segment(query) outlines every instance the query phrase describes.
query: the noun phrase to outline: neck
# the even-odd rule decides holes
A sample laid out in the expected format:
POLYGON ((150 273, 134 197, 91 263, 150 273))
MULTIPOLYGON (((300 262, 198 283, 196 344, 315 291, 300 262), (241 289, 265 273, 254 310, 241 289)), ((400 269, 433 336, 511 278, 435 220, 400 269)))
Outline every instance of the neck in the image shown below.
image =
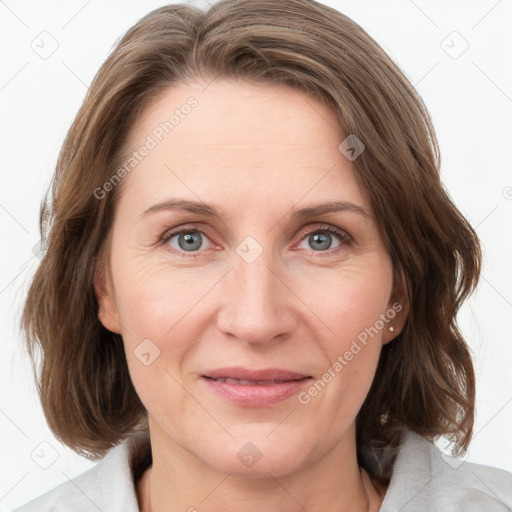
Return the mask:
POLYGON ((276 476, 267 471, 255 477, 250 477, 217 471, 167 438, 152 434, 153 465, 144 473, 137 485, 140 512, 176 512, 180 511, 237 512, 259 512, 263 509, 270 512, 294 512, 299 509, 314 512, 329 510, 340 512, 356 512, 379 511, 386 488, 371 481, 367 473, 358 467, 355 449, 355 432, 350 432, 328 455, 321 458, 306 467, 298 468, 289 473, 276 476))

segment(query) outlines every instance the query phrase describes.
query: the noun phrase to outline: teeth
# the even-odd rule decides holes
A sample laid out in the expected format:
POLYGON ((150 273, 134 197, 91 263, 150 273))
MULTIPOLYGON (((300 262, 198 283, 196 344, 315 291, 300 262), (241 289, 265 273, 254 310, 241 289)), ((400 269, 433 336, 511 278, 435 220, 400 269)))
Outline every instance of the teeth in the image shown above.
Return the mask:
POLYGON ((251 381, 242 379, 228 378, 218 378, 216 379, 212 379, 218 382, 223 382, 241 385, 269 385, 281 383, 286 381, 280 380, 273 380, 251 381))

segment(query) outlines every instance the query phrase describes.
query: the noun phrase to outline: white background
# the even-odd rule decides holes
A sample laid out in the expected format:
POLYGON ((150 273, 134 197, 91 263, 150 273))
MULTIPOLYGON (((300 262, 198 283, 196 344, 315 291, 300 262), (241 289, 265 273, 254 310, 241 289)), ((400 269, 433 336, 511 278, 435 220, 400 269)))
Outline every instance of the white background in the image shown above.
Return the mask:
MULTIPOLYGON (((399 0, 379 1, 325 1, 354 19, 376 39, 404 71, 424 99, 432 115, 440 142, 443 180, 455 203, 476 229, 484 246, 484 268, 479 290, 462 309, 459 323, 474 353, 478 380, 476 434, 469 452, 469 460, 512 470, 512 335, 512 272, 510 268, 512 249, 512 174, 511 170, 512 58, 512 0, 451 1, 399 0)), ((39 261, 32 249, 39 239, 38 218, 40 201, 48 185, 64 137, 92 78, 118 38, 145 13, 168 2, 74 0, 66 2, 0 0, 0 35, 2 64, 0 68, 0 165, 2 184, 0 193, 1 257, 0 296, 2 327, 0 421, 0 509, 7 510, 76 475, 92 465, 56 441, 46 426, 36 395, 29 360, 25 354, 18 326, 22 302, 30 279, 39 261), (33 50, 45 38, 45 49, 58 44, 56 51, 45 60, 33 50), (37 464, 49 464, 55 460, 46 470, 37 464)), ((192 2, 201 7, 207 4, 192 2)))

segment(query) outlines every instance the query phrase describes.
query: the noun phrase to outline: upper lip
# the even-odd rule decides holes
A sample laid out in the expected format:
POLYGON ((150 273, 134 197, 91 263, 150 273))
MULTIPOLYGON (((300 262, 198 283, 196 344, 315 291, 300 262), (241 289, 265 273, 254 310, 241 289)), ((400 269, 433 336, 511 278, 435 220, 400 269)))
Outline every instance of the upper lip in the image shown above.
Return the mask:
POLYGON ((310 377, 310 376, 302 373, 290 371, 283 369, 275 368, 271 368, 255 370, 242 367, 226 367, 208 371, 202 375, 213 379, 226 378, 254 381, 277 380, 284 380, 282 381, 295 380, 310 377))

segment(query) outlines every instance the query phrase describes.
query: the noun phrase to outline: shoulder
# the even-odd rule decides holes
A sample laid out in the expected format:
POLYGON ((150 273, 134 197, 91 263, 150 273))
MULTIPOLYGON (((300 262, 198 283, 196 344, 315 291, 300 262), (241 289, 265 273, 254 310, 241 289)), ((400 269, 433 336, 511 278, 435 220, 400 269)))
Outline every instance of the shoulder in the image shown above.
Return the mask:
POLYGON ((463 459, 445 456, 434 444, 414 433, 408 432, 395 463, 390 484, 381 508, 381 512, 389 512, 397 510, 404 512, 425 512, 425 510, 441 510, 445 512, 463 512, 479 511, 494 512, 512 510, 512 473, 500 469, 468 462, 463 459))
POLYGON ((123 510, 123 512, 138 512, 138 507, 133 474, 132 459, 141 448, 140 441, 130 437, 114 448, 95 466, 78 476, 67 481, 12 512, 68 512, 72 511, 83 512, 92 512, 112 510, 123 510))

